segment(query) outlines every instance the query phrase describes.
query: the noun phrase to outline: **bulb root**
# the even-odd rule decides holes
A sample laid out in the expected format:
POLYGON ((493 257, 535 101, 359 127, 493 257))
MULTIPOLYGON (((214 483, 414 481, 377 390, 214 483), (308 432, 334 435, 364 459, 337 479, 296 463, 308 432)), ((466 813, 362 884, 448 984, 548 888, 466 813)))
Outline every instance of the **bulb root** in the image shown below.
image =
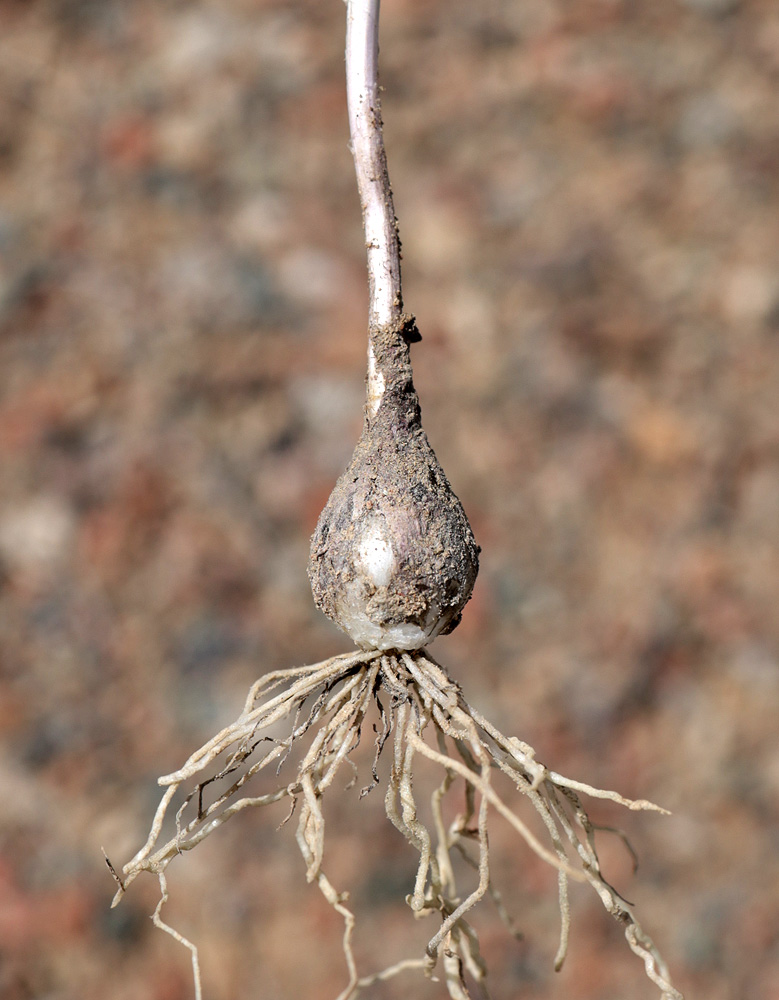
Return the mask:
POLYGON ((595 829, 579 795, 610 799, 630 809, 666 811, 644 800, 634 801, 559 775, 536 760, 532 747, 502 733, 467 702, 460 688, 425 649, 412 651, 364 651, 336 657, 312 666, 273 672, 253 685, 241 715, 192 755, 180 769, 159 779, 164 790, 144 846, 124 867, 114 900, 115 905, 142 871, 159 877, 162 894, 154 922, 191 950, 198 994, 200 989, 196 947, 160 920, 160 909, 167 898, 166 869, 175 856, 192 849, 240 811, 288 799, 297 815, 296 837, 307 875, 343 920, 343 951, 349 980, 337 1000, 350 1000, 371 984, 413 969, 432 977, 440 961, 448 994, 454 1000, 467 1000, 474 989, 487 998, 487 968, 469 915, 482 900, 490 898, 502 922, 515 937, 521 936, 490 876, 489 814, 498 813, 534 853, 557 869, 561 930, 555 970, 564 963, 570 927, 568 879, 590 883, 606 910, 622 925, 629 947, 643 961, 648 978, 659 988, 662 1000, 684 1000, 671 983, 666 965, 622 896, 602 876, 595 843, 595 829), (419 856, 417 871, 407 902, 417 917, 438 915, 439 925, 420 959, 405 959, 365 977, 358 973, 352 945, 356 917, 323 872, 325 841, 324 796, 346 762, 358 771, 351 755, 358 749, 367 716, 378 713, 370 783, 360 790, 360 798, 379 785, 378 762, 386 746, 392 747, 385 799, 386 816, 419 856), (547 833, 552 848, 546 847, 495 785, 494 774, 502 774, 533 807, 547 833), (420 764, 440 766, 443 776, 421 813, 413 789, 420 764), (464 897, 456 886, 453 856, 462 857, 478 878, 464 897), (447 828, 442 805, 456 785, 464 789, 464 808, 447 828), (245 795, 246 783, 272 768, 277 774, 277 786, 261 794, 245 795), (292 723, 287 737, 277 735, 285 719, 292 723), (294 770, 286 782, 279 780, 283 769, 294 770), (173 801, 181 794, 184 799, 173 814, 173 801), (162 833, 175 820, 167 840, 162 833))

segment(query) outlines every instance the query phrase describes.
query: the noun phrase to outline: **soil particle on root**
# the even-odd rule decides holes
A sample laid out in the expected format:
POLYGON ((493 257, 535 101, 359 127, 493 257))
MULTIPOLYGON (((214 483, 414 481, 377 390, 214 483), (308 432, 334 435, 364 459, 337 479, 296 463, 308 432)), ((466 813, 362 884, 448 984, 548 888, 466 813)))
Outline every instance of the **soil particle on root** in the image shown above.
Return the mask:
POLYGON ((316 605, 362 648, 411 649, 426 645, 437 635, 449 632, 458 624, 463 608, 471 594, 478 570, 478 547, 461 504, 452 490, 422 427, 418 396, 414 389, 408 344, 420 338, 412 317, 404 316, 393 326, 371 331, 371 373, 363 431, 349 465, 339 479, 323 511, 312 538, 309 574, 316 605), (371 380, 381 391, 371 393, 371 380))

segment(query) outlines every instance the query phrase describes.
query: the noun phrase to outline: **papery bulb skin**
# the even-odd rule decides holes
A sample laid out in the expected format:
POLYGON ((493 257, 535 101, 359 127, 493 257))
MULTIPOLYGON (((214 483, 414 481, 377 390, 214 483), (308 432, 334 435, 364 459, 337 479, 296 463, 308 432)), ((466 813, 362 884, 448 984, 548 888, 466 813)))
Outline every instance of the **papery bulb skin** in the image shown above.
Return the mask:
POLYGON ((470 597, 478 571, 478 547, 461 504, 453 492, 421 426, 419 401, 413 385, 408 343, 419 338, 412 317, 403 317, 395 327, 371 332, 367 403, 363 431, 346 471, 340 477, 318 521, 311 543, 309 576, 316 605, 363 649, 417 649, 455 628, 470 597))

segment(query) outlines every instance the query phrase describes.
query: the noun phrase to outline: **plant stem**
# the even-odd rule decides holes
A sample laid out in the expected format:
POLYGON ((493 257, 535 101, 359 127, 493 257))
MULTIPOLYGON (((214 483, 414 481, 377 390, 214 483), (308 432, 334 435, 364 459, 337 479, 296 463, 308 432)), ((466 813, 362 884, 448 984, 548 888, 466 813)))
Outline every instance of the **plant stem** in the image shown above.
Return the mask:
POLYGON ((347 0, 346 73, 348 110, 353 156, 364 220, 369 278, 371 328, 393 325, 400 319, 402 312, 399 242, 383 138, 378 79, 378 32, 380 0, 347 0))
POLYGON ((385 396, 385 389, 393 382, 403 382, 413 392, 408 344, 420 338, 412 317, 404 315, 401 287, 400 244, 390 184, 383 136, 378 79, 378 35, 380 0, 347 0, 346 68, 347 98, 352 150, 362 211, 366 243, 369 284, 369 336, 367 398, 367 415, 369 419, 375 416, 385 396))

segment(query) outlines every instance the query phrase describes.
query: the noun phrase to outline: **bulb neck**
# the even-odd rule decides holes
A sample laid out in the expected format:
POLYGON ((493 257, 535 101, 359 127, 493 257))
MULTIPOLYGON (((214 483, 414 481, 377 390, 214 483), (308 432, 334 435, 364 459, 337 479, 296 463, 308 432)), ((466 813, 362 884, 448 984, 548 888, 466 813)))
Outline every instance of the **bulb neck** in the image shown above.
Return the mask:
POLYGON ((367 391, 365 414, 365 429, 369 430, 388 419, 395 423, 400 419, 408 429, 421 425, 421 414, 418 397, 413 382, 413 374, 410 355, 410 344, 421 340, 414 317, 409 315, 403 315, 391 324, 383 326, 372 326, 369 332, 367 391))

